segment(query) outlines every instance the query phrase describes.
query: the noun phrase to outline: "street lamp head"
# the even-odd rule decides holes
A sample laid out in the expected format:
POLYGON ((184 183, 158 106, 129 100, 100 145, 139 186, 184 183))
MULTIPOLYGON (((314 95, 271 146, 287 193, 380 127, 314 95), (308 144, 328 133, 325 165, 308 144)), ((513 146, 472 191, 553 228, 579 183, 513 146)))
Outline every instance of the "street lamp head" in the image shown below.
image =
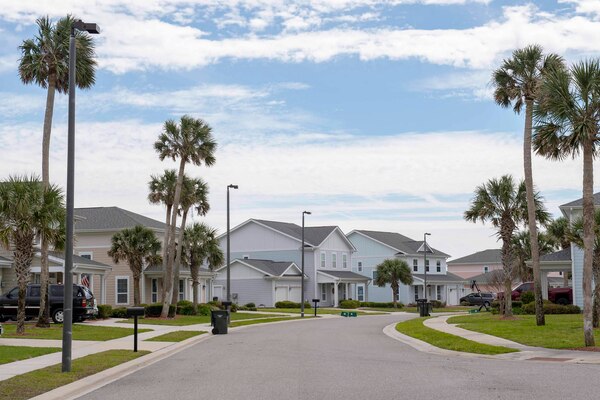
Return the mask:
POLYGON ((75 22, 74 20, 72 27, 74 30, 83 31, 87 32, 91 34, 99 34, 100 30, 99 26, 95 23, 85 23, 81 20, 76 20, 75 22))
POLYGON ((235 185, 232 184, 228 185, 228 188, 238 189, 238 185, 235 185))
POLYGON ((424 233, 425 236, 429 236, 432 234, 430 233, 424 233))
POLYGON ((311 212, 309 211, 303 211, 303 214, 310 215, 311 215, 311 212))

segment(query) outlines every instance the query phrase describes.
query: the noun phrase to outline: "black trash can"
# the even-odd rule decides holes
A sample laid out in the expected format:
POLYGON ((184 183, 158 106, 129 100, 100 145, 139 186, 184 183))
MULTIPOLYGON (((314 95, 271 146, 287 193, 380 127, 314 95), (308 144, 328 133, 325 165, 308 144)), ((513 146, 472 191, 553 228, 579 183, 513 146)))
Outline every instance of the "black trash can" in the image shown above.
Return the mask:
POLYGON ((419 313, 420 317, 425 317, 430 316, 430 313, 432 309, 432 304, 425 299, 417 299, 416 302, 417 302, 417 306, 419 313))
POLYGON ((224 310, 211 311, 211 325, 213 326, 212 333, 216 335, 217 334, 228 334, 228 311, 224 310))

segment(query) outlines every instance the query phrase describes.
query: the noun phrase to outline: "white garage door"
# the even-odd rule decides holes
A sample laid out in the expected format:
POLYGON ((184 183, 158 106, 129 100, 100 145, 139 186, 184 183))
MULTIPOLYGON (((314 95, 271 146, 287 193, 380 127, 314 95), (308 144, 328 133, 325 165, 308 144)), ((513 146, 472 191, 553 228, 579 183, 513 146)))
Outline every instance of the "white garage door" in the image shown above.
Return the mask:
POLYGON ((276 286, 275 289, 275 300, 276 302, 288 300, 288 290, 289 292, 288 286, 276 286))
POLYGON ((290 287, 289 296, 289 300, 299 303, 301 302, 301 287, 290 287))

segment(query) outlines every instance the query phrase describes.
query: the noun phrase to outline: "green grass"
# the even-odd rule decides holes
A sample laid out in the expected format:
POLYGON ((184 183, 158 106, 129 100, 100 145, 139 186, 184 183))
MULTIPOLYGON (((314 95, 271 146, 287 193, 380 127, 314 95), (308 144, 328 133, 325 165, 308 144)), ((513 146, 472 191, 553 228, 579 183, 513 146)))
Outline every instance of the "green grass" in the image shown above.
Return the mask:
POLYGON ((61 348, 38 347, 16 346, 8 346, 0 345, 0 365, 17 361, 27 359, 44 355, 56 352, 61 351, 61 348))
POLYGON ((146 341, 169 342, 180 342, 187 339, 200 335, 207 333, 206 331, 176 331, 168 333, 148 339, 144 340, 146 341))
MULTIPOLYGON (((471 309, 475 308, 475 306, 446 306, 448 307, 438 308, 433 308, 432 312, 436 313, 445 312, 467 312, 471 309)), ((406 307, 401 310, 412 313, 417 313, 419 312, 417 308, 418 307, 406 307)))
POLYGON ((125 350, 111 350, 87 356, 72 361, 72 365, 71 372, 66 373, 62 373, 60 364, 55 365, 20 375, 14 377, 0 382, 0 397, 4 399, 19 400, 23 400, 32 398, 46 392, 65 385, 136 358, 149 353, 145 351, 134 352, 125 350))
MULTIPOLYGON (((511 320, 504 320, 500 315, 484 314, 452 317, 447 321, 462 328, 503 338, 526 345, 558 349, 563 349, 584 347, 583 334, 583 319, 581 315, 545 315, 546 326, 536 326, 535 315, 519 315, 511 320)), ((595 334, 596 343, 600 343, 600 331, 596 329, 595 334)))
MULTIPOLYGON (((266 312, 270 312, 289 313, 300 314, 300 308, 264 308, 259 311, 266 312)), ((335 314, 339 315, 343 311, 348 311, 348 310, 332 308, 317 308, 317 315, 324 314, 335 314)), ((382 313, 368 313, 357 311, 358 315, 382 315, 382 313)), ((305 315, 314 315, 314 309, 312 308, 308 309, 308 307, 305 311, 305 315)))
MULTIPOLYGON (((211 316, 191 316, 177 315, 176 317, 171 319, 149 318, 144 318, 138 319, 138 323, 143 324, 158 325, 181 326, 211 323, 211 316)), ((234 313, 231 313, 231 321, 260 318, 268 318, 273 316, 272 314, 250 313, 245 313, 238 312, 234 313)), ((120 323, 128 323, 133 324, 134 320, 132 319, 117 321, 120 323)))
MULTIPOLYGON (((275 318, 266 318, 255 320, 246 320, 231 322, 229 326, 230 327, 236 327, 250 325, 266 323, 282 321, 290 320, 294 320, 301 319, 301 317, 277 317, 275 318)), ((314 318, 314 316, 306 316, 306 318, 314 318)))
POLYGON ((417 318, 396 324, 396 330, 406 335, 426 342, 432 345, 443 349, 471 353, 492 355, 516 352, 517 350, 499 346, 493 346, 479 343, 465 339, 461 337, 438 331, 427 327, 423 325, 423 321, 428 318, 417 318))
MULTIPOLYGON (((99 341, 105 341, 133 335, 133 329, 129 328, 111 327, 77 324, 73 324, 72 329, 72 340, 99 341)), ((61 340, 63 328, 62 324, 53 324, 48 328, 38 328, 33 325, 27 324, 25 330, 25 335, 16 335, 16 324, 4 324, 4 333, 1 337, 6 338, 35 339, 46 339, 61 340)), ((150 331, 150 329, 138 329, 139 333, 150 331)))

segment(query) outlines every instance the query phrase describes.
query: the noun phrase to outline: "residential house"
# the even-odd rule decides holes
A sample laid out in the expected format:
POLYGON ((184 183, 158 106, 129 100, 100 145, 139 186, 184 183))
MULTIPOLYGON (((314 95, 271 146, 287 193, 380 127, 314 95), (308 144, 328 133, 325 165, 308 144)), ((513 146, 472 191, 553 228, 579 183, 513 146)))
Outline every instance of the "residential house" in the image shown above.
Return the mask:
POLYGON ((487 249, 459 258, 447 262, 448 271, 463 278, 467 278, 471 279, 475 276, 488 273, 495 270, 502 269, 501 249, 487 249))
POLYGON ((418 299, 426 297, 431 300, 438 300, 451 305, 459 304, 459 299, 465 292, 464 287, 465 279, 448 272, 446 260, 450 255, 428 246, 427 262, 422 251, 425 242, 411 239, 398 233, 363 230, 354 230, 346 236, 357 250, 353 257, 352 271, 367 276, 373 280, 365 289, 368 294, 368 301, 381 302, 388 302, 393 300, 391 286, 379 287, 374 284, 377 266, 387 259, 399 259, 405 261, 411 269, 413 280, 413 285, 401 285, 397 300, 406 304, 413 303, 418 299), (427 292, 423 289, 427 280, 427 292))
MULTIPOLYGON (((338 226, 326 226, 304 227, 304 258, 305 288, 304 295, 300 293, 301 282, 297 271, 301 270, 302 227, 292 223, 255 219, 250 219, 230 230, 231 258, 231 286, 232 300, 236 294, 239 302, 252 302, 272 306, 276 300, 300 301, 301 297, 308 301, 318 298, 321 306, 338 306, 340 300, 354 298, 358 298, 359 287, 365 288, 370 278, 351 271, 351 261, 355 248, 338 226)), ((226 291, 226 268, 220 268, 213 284, 214 294, 223 293, 219 298, 224 298, 226 291)), ((227 252, 226 233, 218 237, 223 253, 227 252)))

